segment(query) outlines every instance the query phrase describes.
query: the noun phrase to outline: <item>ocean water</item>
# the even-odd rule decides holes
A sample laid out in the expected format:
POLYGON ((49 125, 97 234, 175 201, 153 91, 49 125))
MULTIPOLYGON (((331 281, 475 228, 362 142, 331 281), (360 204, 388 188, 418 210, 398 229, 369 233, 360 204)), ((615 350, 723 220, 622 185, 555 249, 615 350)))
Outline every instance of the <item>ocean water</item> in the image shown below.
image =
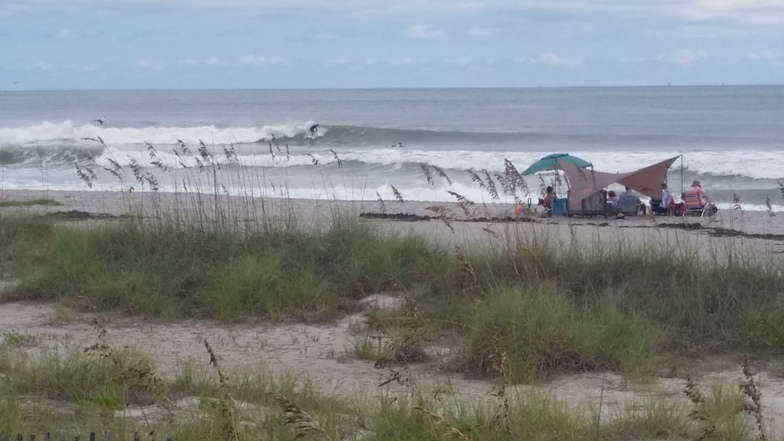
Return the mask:
MULTIPOLYGON (((199 191, 326 199, 393 200, 392 185, 408 200, 454 200, 451 190, 478 202, 491 200, 466 171, 503 173, 505 158, 521 170, 548 153, 565 152, 584 158, 601 171, 624 172, 679 154, 684 156, 670 169, 669 186, 679 194, 682 181, 701 180, 710 197, 727 207, 736 195, 744 209, 764 209, 767 200, 776 209, 784 209, 779 183, 784 180, 784 86, 720 87, 556 88, 513 89, 133 91, 70 91, 0 92, 0 189, 98 190, 171 191, 199 191), (433 172, 433 184, 428 183, 421 165, 440 167, 453 183, 433 172), (91 189, 78 175, 77 166, 85 176, 95 173, 91 189), (307 130, 312 124, 319 124, 317 134, 307 130), (198 153, 202 142, 208 159, 198 153), (105 126, 92 121, 105 116, 105 126), (221 166, 199 168, 211 161, 221 166)), ((551 176, 529 178, 532 198, 551 176)))

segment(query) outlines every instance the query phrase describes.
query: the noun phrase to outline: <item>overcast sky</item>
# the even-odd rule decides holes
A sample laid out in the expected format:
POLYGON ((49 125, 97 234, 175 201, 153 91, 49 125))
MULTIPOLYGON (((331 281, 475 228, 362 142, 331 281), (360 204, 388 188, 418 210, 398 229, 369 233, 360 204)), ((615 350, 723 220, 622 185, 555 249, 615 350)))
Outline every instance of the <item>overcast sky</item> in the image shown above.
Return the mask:
POLYGON ((259 88, 577 86, 697 84, 781 84, 784 77, 784 0, 253 0, 0 0, 0 90, 61 89, 146 89, 259 88))

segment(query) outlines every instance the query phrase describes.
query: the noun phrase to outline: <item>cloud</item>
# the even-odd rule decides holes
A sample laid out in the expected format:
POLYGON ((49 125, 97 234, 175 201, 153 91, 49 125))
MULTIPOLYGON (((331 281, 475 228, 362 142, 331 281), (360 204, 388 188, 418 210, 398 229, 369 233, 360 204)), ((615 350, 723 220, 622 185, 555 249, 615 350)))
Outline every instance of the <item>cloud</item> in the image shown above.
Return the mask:
POLYGON ((419 23, 413 25, 407 30, 406 34, 408 38, 415 39, 426 39, 433 40, 442 38, 443 34, 441 30, 435 29, 431 26, 419 23))
POLYGON ((707 58, 707 53, 702 50, 682 49, 669 57, 670 61, 680 65, 689 65, 701 60, 707 58))
POLYGON ((149 59, 139 59, 136 63, 136 68, 140 70, 157 71, 161 71, 166 68, 166 64, 164 61, 149 59))
POLYGON ((582 65, 581 60, 572 58, 563 58, 552 52, 546 52, 548 53, 543 53, 535 57, 528 57, 515 60, 517 63, 545 65, 550 66, 572 68, 578 67, 582 65))
POLYGON ((239 61, 240 63, 245 64, 261 66, 280 65, 289 65, 294 63, 290 60, 285 58, 277 57, 270 57, 258 56, 250 54, 240 58, 239 61))
POLYGON ((752 60, 772 60, 778 57, 773 51, 767 50, 763 50, 755 52, 748 52, 745 57, 752 60))
POLYGON ((492 28, 474 27, 469 30, 469 35, 475 37, 485 37, 497 34, 501 32, 501 29, 496 28, 492 28))

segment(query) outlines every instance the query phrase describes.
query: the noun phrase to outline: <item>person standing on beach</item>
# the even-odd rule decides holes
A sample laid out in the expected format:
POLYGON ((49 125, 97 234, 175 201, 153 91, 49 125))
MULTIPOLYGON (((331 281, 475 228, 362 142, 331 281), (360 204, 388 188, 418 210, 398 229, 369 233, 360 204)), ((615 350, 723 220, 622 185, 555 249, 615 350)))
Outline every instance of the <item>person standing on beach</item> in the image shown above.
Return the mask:
POLYGON ((660 208, 664 209, 669 210, 670 205, 672 200, 672 197, 668 189, 667 183, 663 183, 662 186, 662 195, 660 204, 660 208))

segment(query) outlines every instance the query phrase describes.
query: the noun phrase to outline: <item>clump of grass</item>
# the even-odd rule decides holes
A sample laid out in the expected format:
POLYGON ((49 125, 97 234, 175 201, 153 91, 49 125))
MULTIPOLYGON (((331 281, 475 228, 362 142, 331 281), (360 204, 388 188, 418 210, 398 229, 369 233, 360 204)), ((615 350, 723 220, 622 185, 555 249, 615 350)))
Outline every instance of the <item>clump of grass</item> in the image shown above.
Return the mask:
POLYGON ((564 294, 552 289, 541 288, 530 290, 508 287, 494 290, 486 298, 483 304, 461 318, 467 329, 467 340, 462 369, 486 375, 498 375, 495 361, 496 349, 486 342, 497 341, 507 352, 509 375, 520 382, 550 377, 558 373, 603 370, 617 370, 632 372, 650 362, 657 346, 656 328, 648 321, 635 315, 621 311, 607 303, 587 307, 572 304, 564 294))
POLYGON ((335 222, 328 231, 263 230, 240 233, 172 227, 149 228, 142 224, 133 221, 116 225, 107 225, 90 229, 55 229, 41 258, 47 268, 39 277, 27 279, 8 293, 12 299, 41 300, 60 300, 71 306, 83 306, 86 300, 100 310, 118 310, 127 314, 143 314, 168 317, 207 317, 228 318, 252 315, 280 318, 293 316, 315 321, 336 317, 341 299, 360 297, 392 285, 393 280, 408 286, 434 273, 427 268, 447 265, 449 255, 417 237, 385 236, 355 221, 335 222))
POLYGON ((61 206, 62 204, 55 199, 47 198, 35 198, 37 199, 19 200, 12 200, 0 201, 0 208, 13 207, 19 207, 42 206, 61 206))
POLYGON ((24 347, 32 347, 38 345, 40 342, 40 338, 35 335, 18 333, 19 332, 4 332, 1 334, 2 338, 2 345, 15 348, 24 347))
POLYGON ((156 375, 149 360, 141 357, 131 357, 113 347, 108 340, 108 332, 105 326, 105 321, 94 317, 92 324, 98 334, 98 343, 84 349, 84 353, 92 353, 109 360, 117 369, 119 382, 124 386, 124 401, 128 403, 147 405, 157 403, 168 409, 170 401, 166 388, 162 379, 156 375))
POLYGON ((379 311, 372 310, 365 314, 365 321, 372 334, 370 338, 377 341, 377 347, 375 355, 376 360, 374 367, 383 369, 391 361, 405 364, 422 361, 428 358, 424 348, 429 339, 426 332, 425 322, 417 302, 408 294, 402 293, 405 303, 405 310, 401 316, 388 318, 382 317, 379 311), (388 325, 388 321, 393 322, 394 328, 388 325))

